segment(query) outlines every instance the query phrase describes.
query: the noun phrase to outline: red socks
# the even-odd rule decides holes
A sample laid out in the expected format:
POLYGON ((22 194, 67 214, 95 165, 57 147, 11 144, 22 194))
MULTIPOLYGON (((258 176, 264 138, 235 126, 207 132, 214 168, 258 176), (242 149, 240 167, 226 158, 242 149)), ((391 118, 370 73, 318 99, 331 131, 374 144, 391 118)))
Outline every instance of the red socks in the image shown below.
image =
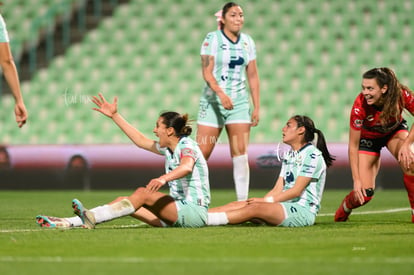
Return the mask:
POLYGON ((404 174, 404 184, 407 191, 408 195, 409 202, 412 210, 412 220, 414 223, 414 176, 410 175, 404 174))
POLYGON ((353 190, 345 197, 344 201, 347 209, 345 209, 347 212, 351 210, 359 207, 366 204, 367 203, 372 199, 374 194, 374 190, 371 188, 365 190, 367 195, 368 196, 364 196, 364 203, 361 205, 359 201, 356 198, 353 190))

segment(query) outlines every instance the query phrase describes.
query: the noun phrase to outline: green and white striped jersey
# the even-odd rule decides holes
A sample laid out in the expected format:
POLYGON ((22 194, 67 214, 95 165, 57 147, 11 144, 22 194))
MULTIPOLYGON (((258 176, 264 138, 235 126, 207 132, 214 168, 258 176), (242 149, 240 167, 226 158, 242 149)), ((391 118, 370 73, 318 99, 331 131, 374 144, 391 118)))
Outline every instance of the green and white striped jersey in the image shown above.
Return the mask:
POLYGON ((0 42, 7 42, 7 43, 9 42, 9 38, 6 26, 6 24, 2 16, 0 14, 0 42))
MULTIPOLYGON (((213 32, 208 33, 203 42, 200 55, 205 55, 214 56, 214 68, 213 73, 216 80, 225 93, 235 101, 248 102, 249 98, 246 88, 246 67, 249 63, 251 61, 256 59, 256 48, 253 39, 247 34, 241 33, 236 43, 234 43, 226 36, 222 30, 218 30, 213 32)), ((207 100, 217 102, 219 101, 216 95, 206 84, 203 95, 207 100)))
POLYGON ((193 171, 186 176, 182 178, 170 181, 168 183, 170 191, 170 196, 177 200, 185 200, 196 204, 202 206, 208 207, 210 203, 210 190, 208 168, 207 163, 203 155, 196 142, 189 137, 182 137, 179 141, 173 153, 167 148, 161 148, 157 142, 157 147, 160 153, 166 157, 165 162, 165 171, 167 173, 177 168, 180 164, 182 157, 192 157, 195 162, 193 169, 193 171))
POLYGON ((320 150, 310 143, 309 143, 297 151, 291 150, 285 153, 282 164, 282 167, 279 176, 284 178, 284 186, 283 191, 290 189, 294 186, 296 179, 300 176, 312 178, 310 182, 300 196, 287 202, 294 202, 304 207, 310 209, 308 210, 316 215, 319 211, 326 178, 326 170, 327 168, 324 159, 320 150))

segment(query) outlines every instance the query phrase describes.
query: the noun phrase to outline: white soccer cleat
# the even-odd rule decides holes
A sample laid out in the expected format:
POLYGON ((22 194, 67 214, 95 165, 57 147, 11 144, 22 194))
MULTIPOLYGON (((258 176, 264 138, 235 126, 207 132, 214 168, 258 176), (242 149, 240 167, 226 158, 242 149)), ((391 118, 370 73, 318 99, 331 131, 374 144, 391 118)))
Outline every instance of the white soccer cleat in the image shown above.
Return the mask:
POLYGON ((40 215, 36 216, 36 222, 40 227, 45 228, 69 228, 73 226, 66 220, 67 219, 62 218, 47 216, 43 215, 40 215))
POLYGON ((81 218, 82 222, 84 227, 88 229, 94 229, 96 224, 96 222, 94 214, 83 206, 83 204, 77 199, 73 199, 72 203, 72 207, 74 211, 75 214, 81 218))

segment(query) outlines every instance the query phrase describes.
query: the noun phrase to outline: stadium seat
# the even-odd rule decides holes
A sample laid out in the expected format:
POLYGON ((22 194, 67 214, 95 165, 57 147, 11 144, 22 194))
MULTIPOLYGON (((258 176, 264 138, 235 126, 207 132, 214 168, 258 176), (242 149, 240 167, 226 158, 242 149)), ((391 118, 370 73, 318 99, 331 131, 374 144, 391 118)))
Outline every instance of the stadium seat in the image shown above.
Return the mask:
MULTIPOLYGON (((99 114, 89 113, 91 105, 81 102, 82 98, 102 91, 110 98, 118 94, 121 111, 134 123, 151 133, 154 119, 162 109, 176 109, 197 116, 199 97, 204 84, 201 74, 199 53, 202 40, 207 32, 215 30, 216 24, 214 13, 222 7, 214 2, 203 2, 193 5, 187 0, 173 2, 163 1, 132 0, 128 3, 119 5, 111 17, 104 19, 96 29, 89 32, 81 42, 71 46, 65 54, 54 59, 46 69, 39 70, 29 83, 22 83, 31 117, 29 128, 17 134, 14 120, 3 121, 0 142, 23 143, 62 143, 129 142, 111 125, 106 124, 99 114), (76 103, 65 105, 65 91, 76 98, 76 103), (73 123, 72 128, 59 125, 68 120, 73 123), (53 118, 53 122, 46 120, 49 116, 53 118), (52 134, 53 129, 60 134, 52 134)), ((412 35, 411 16, 414 7, 409 0, 397 2, 387 1, 351 0, 347 2, 329 0, 317 1, 277 1, 243 2, 245 13, 244 31, 254 37, 257 48, 257 60, 261 81, 261 124, 252 131, 252 142, 275 142, 275 134, 290 116, 296 113, 307 114, 326 131, 328 141, 347 142, 348 112, 360 88, 361 74, 367 69, 377 66, 392 66, 402 82, 410 86, 412 57, 410 44, 412 35)), ((38 0, 35 11, 26 11, 30 6, 19 0, 7 2, 1 9, 13 36, 25 35, 29 22, 21 19, 37 15, 54 1, 48 0, 38 0)), ((2 96, 0 112, 2 118, 10 115, 2 109, 12 110, 12 101, 2 96)))

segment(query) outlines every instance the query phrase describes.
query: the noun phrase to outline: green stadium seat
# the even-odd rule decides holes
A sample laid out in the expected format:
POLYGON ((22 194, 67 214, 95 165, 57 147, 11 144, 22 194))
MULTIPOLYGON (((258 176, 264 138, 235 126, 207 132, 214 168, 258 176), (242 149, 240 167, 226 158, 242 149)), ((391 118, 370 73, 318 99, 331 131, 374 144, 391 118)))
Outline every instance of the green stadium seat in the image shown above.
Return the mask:
MULTIPOLYGON (((171 3, 165 0, 160 1, 133 0, 119 6, 111 17, 106 19, 81 42, 71 46, 65 55, 57 58, 51 62, 49 68, 39 71, 24 88, 31 117, 30 126, 23 132, 16 132, 14 119, 3 123, 0 142, 23 143, 71 143, 129 142, 119 130, 98 114, 90 113, 91 105, 81 102, 82 98, 103 91, 109 99, 118 94, 122 114, 151 134, 154 119, 162 109, 179 109, 196 117, 198 109, 198 102, 204 82, 201 75, 199 51, 204 34, 216 28, 214 13, 222 7, 213 2, 202 2, 191 6, 187 0, 182 0, 171 3), (65 92, 76 97, 76 103, 65 102, 65 92)), ((296 113, 307 114, 326 132, 328 141, 347 142, 348 116, 354 99, 360 90, 361 72, 375 66, 392 66, 405 84, 410 85, 412 56, 411 51, 411 15, 414 7, 409 0, 404 0, 397 3, 390 1, 350 1, 346 2, 330 0, 316 1, 275 1, 265 0, 258 3, 254 2, 242 3, 246 18, 244 30, 256 40, 258 54, 258 63, 261 82, 261 125, 252 131, 252 142, 275 142, 275 134, 290 116, 296 113)), ((9 2, 2 8, 9 27, 15 26, 10 31, 16 38, 23 34, 29 23, 21 18, 31 16, 54 1, 48 0, 39 1, 37 12, 24 10, 30 6, 19 0, 9 2)), ((14 102, 2 96, 0 112, 2 118, 11 115, 2 110, 11 110, 14 102)))

